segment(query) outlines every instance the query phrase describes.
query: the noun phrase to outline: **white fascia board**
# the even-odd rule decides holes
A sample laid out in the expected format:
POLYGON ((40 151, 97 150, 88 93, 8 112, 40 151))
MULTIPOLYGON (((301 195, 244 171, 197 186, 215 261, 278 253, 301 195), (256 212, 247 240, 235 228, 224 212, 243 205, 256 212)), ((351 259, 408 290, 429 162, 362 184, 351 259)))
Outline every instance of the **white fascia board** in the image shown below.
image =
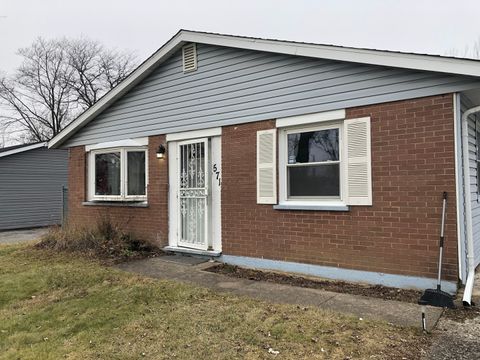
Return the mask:
POLYGON ((166 135, 166 141, 169 142, 171 141, 186 140, 198 138, 210 137, 217 136, 221 136, 222 131, 221 127, 217 127, 215 128, 206 129, 190 131, 167 134, 166 135))
POLYGON ((47 146, 47 142, 42 142, 44 143, 40 143, 22 147, 14 149, 0 153, 0 157, 4 157, 15 154, 31 150, 47 146))
POLYGON ((218 34, 214 34, 181 30, 155 53, 135 70, 121 83, 101 98, 98 102, 88 109, 49 142, 49 148, 57 148, 64 142, 78 129, 82 127, 104 110, 119 97, 123 95, 184 44, 190 42, 268 52, 325 59, 411 69, 446 73, 473 76, 480 76, 480 62, 475 60, 451 58, 416 54, 398 53, 387 51, 349 48, 327 45, 309 44, 285 41, 252 38, 218 34))
POLYGON ((96 103, 83 113, 52 139, 48 144, 48 148, 57 148, 73 134, 78 129, 85 125, 114 102, 117 98, 123 95, 148 75, 160 64, 165 60, 182 45, 182 32, 179 32, 169 41, 135 70, 124 80, 118 85, 106 94, 96 103))
POLYGON ((147 146, 148 144, 148 137, 144 137, 142 138, 132 139, 128 139, 116 141, 107 142, 94 144, 85 146, 85 151, 87 152, 93 150, 112 148, 123 147, 138 147, 147 146))
POLYGON ((346 115, 345 109, 340 109, 342 110, 337 110, 310 114, 280 118, 276 119, 276 126, 277 128, 316 123, 337 120, 341 120, 345 119, 346 115))
POLYGON ((183 35, 182 39, 187 42, 206 43, 206 44, 286 54, 291 55, 326 59, 367 64, 395 67, 463 75, 476 76, 480 76, 480 61, 471 59, 452 58, 433 55, 427 55, 389 51, 352 48, 329 45, 325 45, 302 43, 277 40, 262 39, 224 35, 192 32, 186 31, 183 35))

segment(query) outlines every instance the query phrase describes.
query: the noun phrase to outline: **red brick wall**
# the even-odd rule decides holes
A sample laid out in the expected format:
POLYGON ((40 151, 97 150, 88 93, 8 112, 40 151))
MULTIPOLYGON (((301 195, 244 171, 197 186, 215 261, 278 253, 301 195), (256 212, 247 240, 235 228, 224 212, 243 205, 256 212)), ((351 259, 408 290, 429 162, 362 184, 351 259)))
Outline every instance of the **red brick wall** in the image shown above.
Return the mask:
POLYGON ((348 109, 347 118, 371 116, 373 206, 352 206, 348 212, 274 210, 271 205, 256 205, 256 131, 275 127, 275 121, 267 121, 224 127, 222 137, 222 244, 224 254, 256 257, 370 271, 429 277, 436 277, 440 220, 443 191, 448 191, 449 197, 446 225, 446 247, 444 257, 444 277, 451 280, 457 280, 457 255, 454 158, 453 101, 452 94, 348 109))
POLYGON ((83 146, 70 148, 69 159, 69 185, 68 214, 70 224, 89 226, 105 216, 109 218, 123 229, 130 232, 138 237, 162 246, 168 244, 168 172, 167 159, 160 160, 156 158, 156 150, 160 144, 165 142, 164 136, 154 136, 149 138, 148 172, 149 170, 148 203, 148 208, 137 208, 113 206, 86 206, 81 203, 87 200, 87 186, 86 182, 87 176, 87 157, 83 146))
MULTIPOLYGON (((444 95, 356 108, 347 109, 347 118, 371 116, 372 141, 373 206, 352 206, 349 212, 274 210, 272 205, 256 205, 256 131, 275 127, 274 120, 224 127, 222 135, 222 245, 224 254, 265 258, 371 271, 430 277, 436 276, 442 191, 449 191, 449 199, 446 226, 446 240, 444 278, 457 280, 453 112, 452 95, 444 95)), ((69 218, 71 223, 89 225, 106 214, 124 229, 162 246, 168 244, 168 177, 167 160, 157 160, 155 154, 158 145, 164 142, 164 135, 149 138, 149 169, 148 208, 89 206, 81 205, 86 199, 86 155, 83 147, 70 148, 69 175, 69 218)))

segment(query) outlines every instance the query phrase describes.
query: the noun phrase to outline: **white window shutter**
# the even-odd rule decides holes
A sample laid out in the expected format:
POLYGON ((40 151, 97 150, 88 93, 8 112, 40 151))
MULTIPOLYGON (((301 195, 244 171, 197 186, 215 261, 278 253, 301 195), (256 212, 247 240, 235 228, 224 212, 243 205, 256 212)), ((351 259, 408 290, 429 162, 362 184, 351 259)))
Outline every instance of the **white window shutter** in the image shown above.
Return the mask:
POLYGON ((371 166, 371 145, 370 120, 369 116, 364 118, 350 119, 345 120, 344 124, 345 130, 345 155, 346 189, 345 189, 347 205, 372 205, 372 189, 371 166))
POLYGON ((257 204, 277 204, 276 173, 276 129, 269 129, 271 130, 258 131, 257 134, 257 204))

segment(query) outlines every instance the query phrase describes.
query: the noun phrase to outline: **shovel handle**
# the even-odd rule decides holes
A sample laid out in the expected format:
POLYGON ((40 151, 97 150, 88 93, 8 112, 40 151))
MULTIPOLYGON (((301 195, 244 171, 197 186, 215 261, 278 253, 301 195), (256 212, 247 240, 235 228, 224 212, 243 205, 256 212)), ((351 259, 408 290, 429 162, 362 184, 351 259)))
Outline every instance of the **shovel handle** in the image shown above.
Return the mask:
POLYGON ((437 289, 441 291, 441 281, 442 261, 443 256, 444 236, 444 231, 445 223, 446 209, 447 199, 448 195, 447 192, 443 192, 443 204, 442 208, 441 229, 440 235, 439 252, 439 257, 438 270, 437 289))
POLYGON ((443 243, 444 233, 446 209, 447 197, 447 192, 443 192, 443 203, 442 212, 441 225, 440 242, 440 246, 443 247, 443 243))

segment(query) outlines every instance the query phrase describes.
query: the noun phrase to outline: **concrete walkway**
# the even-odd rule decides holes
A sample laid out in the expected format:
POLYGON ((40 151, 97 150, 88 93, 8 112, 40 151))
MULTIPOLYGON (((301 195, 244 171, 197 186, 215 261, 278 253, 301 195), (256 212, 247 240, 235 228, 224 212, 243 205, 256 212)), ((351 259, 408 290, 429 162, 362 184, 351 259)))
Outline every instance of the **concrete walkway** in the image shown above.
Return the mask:
MULTIPOLYGON (((204 271, 202 270, 214 264, 208 262, 196 264, 173 262, 170 256, 162 257, 142 260, 120 264, 116 267, 122 270, 155 278, 166 279, 188 283, 209 288, 216 291, 228 292, 242 296, 246 296, 277 303, 297 304, 303 306, 315 306, 319 308, 350 314, 367 319, 383 320, 397 325, 421 328, 421 311, 418 305, 409 303, 371 298, 355 295, 337 293, 314 289, 304 288, 266 282, 234 278, 219 274, 204 271)), ((438 308, 427 307, 427 325, 430 330, 434 327, 441 315, 443 310, 438 308)))
POLYGON ((39 239, 43 235, 49 230, 46 228, 37 228, 33 229, 16 230, 10 231, 0 231, 0 244, 11 244, 31 241, 39 239))

